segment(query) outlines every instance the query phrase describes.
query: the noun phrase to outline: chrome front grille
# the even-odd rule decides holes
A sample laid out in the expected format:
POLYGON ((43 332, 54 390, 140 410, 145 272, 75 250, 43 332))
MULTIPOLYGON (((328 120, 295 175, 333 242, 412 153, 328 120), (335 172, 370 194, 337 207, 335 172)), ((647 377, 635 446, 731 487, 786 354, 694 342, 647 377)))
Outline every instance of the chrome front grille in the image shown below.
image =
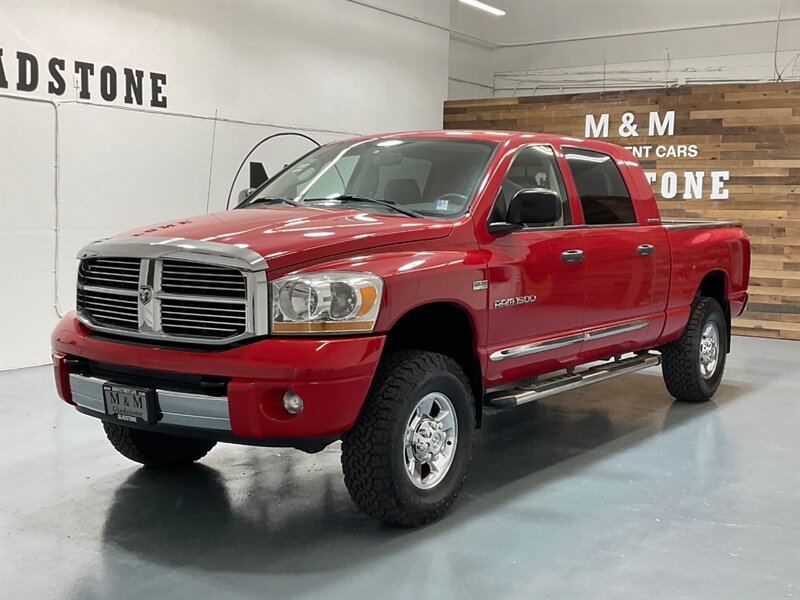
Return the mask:
POLYGON ((79 318, 90 327, 104 331, 158 339, 206 343, 224 343, 267 332, 253 314, 255 288, 266 289, 266 278, 263 272, 247 272, 230 266, 187 260, 116 257, 88 257, 81 260, 78 277, 77 306, 79 318))
POLYGON ((93 288, 81 287, 79 283, 77 294, 77 305, 78 311, 90 316, 91 320, 100 325, 132 331, 138 331, 139 321, 137 295, 123 295, 112 291, 101 290, 93 288))
POLYGON ((141 258, 123 258, 111 257, 109 258, 95 258, 82 261, 80 265, 78 277, 79 284, 86 286, 92 286, 115 289, 138 290, 141 258))
POLYGON ((161 322, 162 330, 170 335, 191 336, 201 336, 209 338, 230 337, 245 333, 247 324, 246 307, 240 303, 208 301, 192 299, 173 299, 165 297, 161 301, 161 322))
POLYGON ((172 260, 163 260, 162 265, 161 278, 161 289, 170 294, 208 296, 244 299, 246 295, 246 281, 242 272, 234 269, 198 263, 190 263, 172 260))

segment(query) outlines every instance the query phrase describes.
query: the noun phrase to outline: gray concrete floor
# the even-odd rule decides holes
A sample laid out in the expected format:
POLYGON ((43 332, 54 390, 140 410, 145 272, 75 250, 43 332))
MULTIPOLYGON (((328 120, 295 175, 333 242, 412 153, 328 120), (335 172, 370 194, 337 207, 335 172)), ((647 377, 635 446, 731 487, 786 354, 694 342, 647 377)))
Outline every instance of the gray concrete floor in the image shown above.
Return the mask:
POLYGON ((349 500, 340 475, 338 444, 313 457, 296 451, 219 445, 199 466, 177 475, 144 470, 118 456, 105 440, 99 421, 78 414, 56 399, 49 368, 34 368, 0 374, 2 437, 0 449, 1 568, 0 593, 3 598, 649 598, 797 598, 800 589, 800 343, 736 338, 724 381, 713 403, 696 406, 672 402, 656 368, 486 418, 464 493, 444 520, 419 531, 386 527, 361 515, 349 500))

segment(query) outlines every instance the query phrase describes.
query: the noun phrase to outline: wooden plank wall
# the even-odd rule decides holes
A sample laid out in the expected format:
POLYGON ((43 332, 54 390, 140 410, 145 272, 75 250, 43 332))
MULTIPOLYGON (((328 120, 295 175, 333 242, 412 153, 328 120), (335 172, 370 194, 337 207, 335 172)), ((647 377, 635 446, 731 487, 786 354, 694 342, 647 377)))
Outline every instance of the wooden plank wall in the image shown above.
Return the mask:
POLYGON ((444 107, 445 129, 481 129, 555 133, 584 137, 586 115, 609 114, 609 137, 603 140, 625 146, 644 145, 697 145, 697 157, 639 157, 644 170, 657 172, 653 188, 664 218, 695 218, 743 221, 752 242, 752 260, 749 310, 734 323, 734 333, 796 340, 800 339, 800 83, 785 83, 689 86, 677 88, 568 95, 446 101, 444 107), (675 130, 672 136, 647 137, 649 113, 656 110, 662 118, 670 110, 675 110, 675 130), (702 199, 682 200, 684 171, 705 171, 702 199), (710 172, 729 171, 731 177, 725 184, 730 199, 710 201, 710 172), (678 196, 668 201, 662 195, 663 173, 676 172, 678 180, 678 196), (619 129, 624 112, 635 114, 639 137, 621 137, 619 129))

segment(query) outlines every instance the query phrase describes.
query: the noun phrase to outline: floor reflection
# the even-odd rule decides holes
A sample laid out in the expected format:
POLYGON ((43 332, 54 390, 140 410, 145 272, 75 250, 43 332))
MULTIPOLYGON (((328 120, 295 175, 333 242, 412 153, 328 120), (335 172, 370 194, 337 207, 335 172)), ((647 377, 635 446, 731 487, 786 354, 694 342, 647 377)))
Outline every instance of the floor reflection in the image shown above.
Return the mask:
POLYGON ((147 560, 204 569, 239 572, 286 573, 327 571, 389 553, 500 508, 513 497, 533 491, 539 485, 568 476, 591 463, 701 416, 708 422, 693 444, 675 451, 694 453, 694 461, 724 446, 724 431, 714 414, 718 405, 732 400, 745 391, 740 384, 723 385, 715 402, 702 405, 673 404, 659 377, 635 375, 513 410, 486 415, 480 432, 467 483, 453 511, 443 520, 426 529, 413 531, 384 526, 363 516, 351 503, 342 482, 337 448, 311 456, 293 451, 250 449, 236 455, 245 459, 224 463, 224 471, 200 464, 186 471, 135 470, 116 490, 103 528, 103 543, 132 553, 147 560))

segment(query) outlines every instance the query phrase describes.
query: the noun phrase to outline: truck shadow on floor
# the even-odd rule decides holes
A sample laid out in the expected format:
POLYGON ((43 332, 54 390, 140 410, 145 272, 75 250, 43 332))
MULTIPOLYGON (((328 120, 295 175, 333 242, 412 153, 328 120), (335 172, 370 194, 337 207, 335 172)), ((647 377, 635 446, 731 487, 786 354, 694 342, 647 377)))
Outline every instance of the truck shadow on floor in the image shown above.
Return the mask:
MULTIPOLYGON (((352 505, 340 476, 338 446, 309 457, 297 451, 236 448, 219 460, 219 470, 201 464, 180 472, 163 472, 142 468, 135 471, 116 489, 103 529, 104 556, 109 570, 116 570, 115 562, 125 563, 125 552, 175 567, 253 573, 323 573, 370 561, 470 526, 470 522, 497 511, 507 510, 510 503, 542 486, 577 475, 595 478, 591 465, 645 443, 671 429, 700 419, 705 420, 689 443, 722 447, 726 441, 719 414, 724 405, 751 391, 746 383, 723 384, 713 402, 697 405, 672 402, 659 376, 636 374, 512 410, 485 415, 467 482, 453 509, 443 520, 420 530, 408 530, 383 525, 364 516, 352 505)), ((532 528, 552 517, 534 512, 529 521, 532 528)), ((206 463, 215 465, 213 451, 206 463)))

